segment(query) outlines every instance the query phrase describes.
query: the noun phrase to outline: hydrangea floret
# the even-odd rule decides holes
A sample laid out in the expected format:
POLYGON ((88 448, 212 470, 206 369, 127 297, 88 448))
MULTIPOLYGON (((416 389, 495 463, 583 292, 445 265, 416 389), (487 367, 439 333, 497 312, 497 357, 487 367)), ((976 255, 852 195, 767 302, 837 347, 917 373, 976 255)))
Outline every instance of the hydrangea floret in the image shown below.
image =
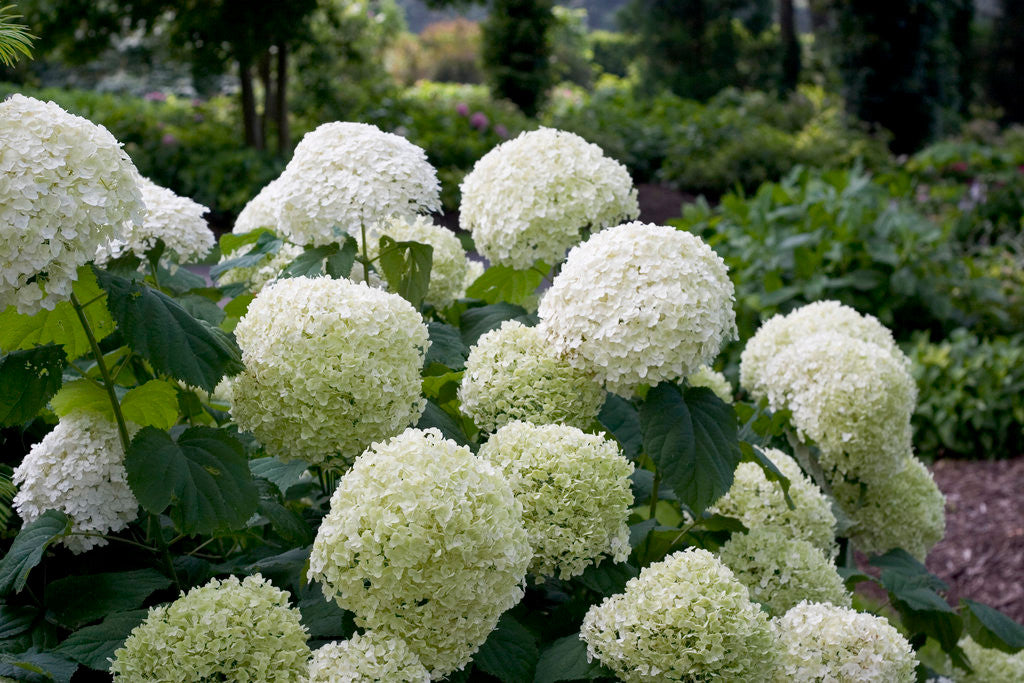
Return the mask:
POLYGON ((980 645, 969 636, 965 636, 958 644, 964 651, 970 662, 973 672, 969 673, 958 669, 954 671, 955 680, 959 683, 1010 683, 1024 680, 1024 650, 1011 654, 992 648, 986 648, 980 645))
POLYGON ((404 641, 391 635, 375 631, 369 631, 363 634, 354 634, 349 640, 329 643, 318 649, 309 664, 309 674, 304 683, 429 683, 430 675, 419 659, 408 647, 404 641))
POLYGON ((732 306, 734 291, 723 260, 695 235, 669 227, 635 222, 604 230, 572 249, 566 262, 538 307, 542 330, 556 351, 566 356, 574 366, 594 372, 610 391, 629 398, 638 386, 683 378, 709 363, 719 353, 722 343, 736 336, 735 315, 732 306))
POLYGON ((521 600, 525 575, 532 557, 521 509, 506 478, 492 465, 434 430, 410 429, 386 442, 372 444, 342 478, 331 500, 331 508, 320 527, 310 556, 309 579, 321 582, 325 596, 355 614, 356 625, 401 637, 436 680, 464 667, 495 626, 501 614, 521 600))
POLYGON ((19 488, 12 504, 25 523, 31 523, 49 509, 61 510, 71 519, 72 531, 94 534, 65 536, 58 541, 77 554, 108 543, 101 535, 122 530, 138 516, 138 503, 128 484, 123 460, 124 452, 117 426, 103 415, 79 410, 71 412, 60 420, 55 428, 33 447, 14 471, 13 481, 19 488))
POLYGON ((277 223, 275 208, 277 201, 277 193, 283 185, 278 179, 274 179, 261 189, 259 193, 248 202, 239 213, 232 229, 232 234, 244 234, 262 228, 276 231, 277 223))
POLYGON ((471 349, 459 390, 461 409, 483 431, 488 433, 516 419, 540 424, 562 423, 581 428, 588 428, 600 412, 606 394, 592 373, 572 365, 549 345, 538 328, 525 326, 517 321, 505 321, 500 328, 483 334, 471 349))
MULTIPOLYGON (((418 216, 411 219, 403 217, 391 218, 371 231, 367 231, 368 251, 369 258, 377 258, 379 251, 379 237, 388 236, 398 242, 411 241, 433 246, 432 262, 428 291, 425 298, 425 302, 440 308, 450 305, 462 292, 467 273, 468 263, 466 253, 459 240, 451 230, 436 224, 428 217, 418 216)), ((357 239, 361 239, 361 232, 357 239)))
POLYGON ((762 527, 740 534, 736 534, 719 550, 719 557, 734 573, 737 579, 749 589, 751 599, 760 603, 773 616, 781 616, 804 599, 813 602, 828 602, 838 606, 851 607, 851 597, 832 560, 808 541, 792 538, 783 532, 767 527, 762 527))
POLYGON ((343 468, 373 441, 391 437, 418 420, 426 405, 421 393, 420 371, 429 342, 427 328, 418 312, 402 297, 342 279, 297 277, 274 282, 258 294, 235 329, 245 369, 233 382, 232 415, 240 427, 253 433, 271 454, 286 460, 296 459, 343 468))
POLYGON ((69 299, 79 267, 94 259, 98 250, 113 240, 123 238, 127 226, 141 225, 145 208, 137 182, 138 172, 118 141, 103 127, 68 113, 55 104, 15 94, 0 103, 0 155, 4 170, 0 187, 0 311, 13 304, 21 314, 32 315, 69 299))
POLYGON ((767 616, 749 599, 747 590, 719 560, 704 549, 687 549, 647 567, 627 583, 624 593, 613 596, 590 608, 583 620, 580 636, 587 644, 589 659, 595 657, 626 683, 702 680, 762 680, 773 667, 776 649, 767 616))
POLYGON ((731 384, 723 373, 714 370, 709 366, 703 366, 693 373, 686 377, 686 383, 693 387, 704 387, 709 389, 724 402, 732 403, 734 399, 734 391, 731 384))
POLYGON ((523 518, 534 557, 529 569, 537 577, 557 576, 563 580, 580 575, 589 566, 609 557, 616 562, 624 562, 630 553, 627 519, 633 500, 629 478, 635 466, 622 455, 617 444, 601 435, 588 434, 568 425, 538 425, 516 421, 502 426, 480 449, 479 456, 494 464, 507 478, 516 497, 523 504, 523 518))
POLYGON ((133 630, 121 648, 115 652, 111 670, 115 681, 135 682, 152 681, 200 681, 215 680, 299 683, 305 678, 310 651, 306 643, 307 635, 299 610, 289 605, 289 595, 257 574, 241 580, 233 576, 223 580, 214 579, 202 587, 194 588, 170 604, 151 608, 145 621, 133 630))
POLYGON ((599 147, 572 133, 546 128, 523 133, 495 147, 476 163, 461 185, 460 226, 472 233, 479 252, 493 263, 523 270, 538 261, 553 263, 561 261, 567 249, 579 242, 583 230, 595 231, 636 218, 639 214, 636 191, 629 173, 623 165, 605 156, 599 147))
POLYGON ((782 617, 772 621, 778 637, 780 656, 774 679, 778 683, 788 683, 793 681, 853 683, 910 683, 916 679, 917 658, 909 643, 885 618, 826 603, 813 603, 804 601, 792 608, 782 617))

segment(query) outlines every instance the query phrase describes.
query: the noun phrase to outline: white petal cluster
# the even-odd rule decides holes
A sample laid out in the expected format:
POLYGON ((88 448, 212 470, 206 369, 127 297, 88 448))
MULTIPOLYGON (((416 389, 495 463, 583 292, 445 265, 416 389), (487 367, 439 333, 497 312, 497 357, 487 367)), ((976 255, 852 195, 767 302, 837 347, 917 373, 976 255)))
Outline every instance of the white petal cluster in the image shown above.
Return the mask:
POLYGON ((732 385, 724 375, 720 372, 715 371, 709 366, 703 366, 695 372, 686 377, 686 383, 693 387, 704 387, 712 390, 723 402, 732 403, 734 399, 734 391, 732 385))
POLYGON ((368 233, 368 253, 371 258, 376 258, 379 251, 379 237, 388 236, 398 242, 409 241, 427 244, 433 247, 433 257, 428 290, 425 301, 440 308, 450 305, 462 292, 467 273, 468 265, 467 255, 459 240, 452 231, 435 223, 428 217, 418 216, 414 218, 398 217, 392 218, 368 233))
MULTIPOLYGON (((54 429, 32 448, 14 472, 13 481, 20 488, 13 501, 16 510, 26 523, 34 521, 48 509, 63 511, 72 521, 72 531, 105 534, 122 530, 138 516, 138 503, 128 484, 123 462, 124 452, 116 425, 99 414, 75 411, 62 418, 54 429)), ((108 543, 105 539, 92 536, 67 536, 58 541, 77 554, 108 543)))
POLYGON ((461 184, 460 226, 472 233, 479 252, 493 263, 525 270, 538 260, 554 263, 561 261, 567 249, 579 242, 583 229, 594 231, 634 219, 640 214, 631 176, 623 165, 605 156, 599 147, 572 133, 542 127, 500 144, 479 160, 461 184))
POLYGON ((1013 683, 1024 681, 1024 651, 1020 651, 1015 654, 1006 653, 995 649, 985 648, 975 642, 970 636, 966 636, 958 643, 967 655, 973 670, 970 674, 958 669, 954 673, 956 683, 1013 683))
POLYGON ((872 483, 866 487, 846 481, 833 482, 833 492, 845 511, 856 523, 852 538, 857 548, 868 553, 882 553, 897 547, 902 548, 923 562, 930 549, 945 536, 945 498, 927 467, 911 454, 906 453, 901 471, 889 478, 872 483))
POLYGON ((275 206, 278 200, 276 194, 282 186, 278 178, 272 181, 262 188, 259 193, 247 203, 239 213, 232 229, 232 234, 244 234, 262 228, 277 231, 277 219, 275 211, 275 206))
POLYGON ((419 419, 426 404, 421 394, 420 370, 430 341, 420 313, 401 297, 342 279, 300 277, 280 280, 264 288, 251 303, 235 330, 245 369, 233 382, 232 415, 240 427, 253 433, 273 456, 339 467, 347 466, 370 442, 391 437, 419 419))
MULTIPOLYGON (((252 266, 232 268, 222 273, 218 279, 218 284, 223 285, 238 283, 244 284, 248 290, 254 294, 259 293, 266 285, 275 280, 288 265, 304 252, 303 248, 284 241, 277 253, 265 255, 259 262, 252 266)), ((246 244, 222 256, 220 263, 243 256, 248 253, 254 248, 255 244, 246 244)))
POLYGON ((736 681, 765 680, 765 671, 771 671, 777 654, 768 618, 748 597, 747 589, 737 581, 730 570, 709 552, 701 549, 689 549, 675 554, 642 570, 640 575, 627 583, 624 593, 613 596, 590 608, 583 620, 580 636, 587 643, 589 659, 596 657, 626 683, 721 680, 736 681))
POLYGON ((734 573, 737 579, 749 589, 751 599, 760 603, 773 616, 781 616, 801 601, 826 602, 845 607, 851 606, 851 597, 837 571, 833 561, 818 548, 806 541, 792 538, 785 533, 768 527, 761 527, 742 534, 736 534, 719 550, 719 557, 734 573))
POLYGON ((208 208, 188 198, 179 196, 169 189, 158 185, 141 176, 138 183, 146 209, 142 225, 130 226, 123 238, 98 249, 96 261, 100 264, 129 252, 140 258, 144 258, 147 251, 153 248, 158 240, 163 240, 166 247, 165 256, 173 256, 178 263, 185 263, 201 260, 213 249, 215 238, 203 216, 209 212, 208 208))
MULTIPOLYGON (((374 227, 395 216, 408 217, 440 209, 440 183, 423 150, 400 136, 383 132, 373 125, 359 123, 334 122, 324 124, 304 136, 296 148, 293 157, 279 178, 266 189, 273 214, 273 226, 289 241, 302 245, 324 245, 337 241, 336 228, 352 234, 374 227)), ((267 221, 264 216, 257 214, 258 222, 246 214, 244 224, 267 221)), ((262 211, 262 202, 252 212, 262 211)))
POLYGON ((790 481, 789 493, 795 509, 789 509, 781 487, 777 482, 768 480, 760 466, 754 463, 744 462, 736 468, 734 481, 729 491, 715 503, 709 512, 738 519, 749 529, 769 528, 784 532, 789 537, 808 541, 832 558, 838 551, 835 541, 836 520, 829 501, 818 486, 802 472, 796 461, 784 453, 775 449, 766 449, 765 454, 790 481))
POLYGON ((194 588, 169 605, 151 608, 145 621, 133 630, 121 648, 116 651, 111 669, 115 681, 135 682, 154 681, 257 681, 269 683, 299 683, 304 680, 310 651, 306 643, 307 635, 298 609, 290 607, 288 595, 257 574, 240 581, 234 575, 222 581, 214 579, 202 587, 194 588))
POLYGON ((683 378, 714 360, 723 342, 735 337, 734 290, 723 260, 695 235, 668 227, 635 222, 604 230, 572 249, 565 265, 538 306, 542 329, 555 349, 568 357, 574 365, 596 373, 608 390, 629 397, 638 386, 683 378))
POLYGON ((69 299, 78 268, 93 259, 98 249, 112 240, 122 238, 127 225, 142 223, 144 207, 137 183, 138 172, 118 142, 105 128, 70 114, 55 104, 15 94, 0 104, 0 288, 0 311, 14 304, 20 313, 30 315, 69 299))
POLYGON ((833 605, 804 602, 790 609, 781 619, 773 620, 781 653, 775 676, 777 683, 802 682, 873 683, 910 683, 916 680, 916 655, 907 640, 883 618, 833 605))
POLYGON ((328 643, 317 650, 309 664, 309 676, 303 683, 429 683, 430 675, 418 658, 401 639, 375 631, 369 631, 364 634, 354 634, 348 641, 328 643))
POLYGON ((375 443, 361 455, 341 480, 331 500, 331 508, 320 527, 310 556, 309 579, 321 582, 325 596, 354 614, 358 626, 401 637, 436 680, 463 667, 486 639, 502 613, 522 599, 524 577, 532 556, 519 504, 508 482, 493 465, 473 455, 469 449, 443 437, 437 429, 411 429, 385 443, 375 443))
POLYGON ((470 352, 459 391, 462 412, 471 417, 481 430, 488 433, 513 420, 523 420, 537 424, 562 423, 582 428, 589 427, 600 411, 605 395, 601 386, 590 372, 573 366, 549 345, 538 328, 525 326, 518 321, 505 321, 500 328, 482 335, 470 352))
POLYGON ((507 478, 516 497, 523 504, 523 518, 534 555, 529 571, 539 577, 556 576, 564 580, 579 575, 589 566, 609 556, 616 562, 625 561, 630 551, 627 519, 633 500, 629 478, 635 466, 622 455, 617 444, 601 435, 587 434, 574 427, 563 425, 536 425, 519 421, 509 423, 497 431, 480 449, 479 456, 495 465, 507 478))

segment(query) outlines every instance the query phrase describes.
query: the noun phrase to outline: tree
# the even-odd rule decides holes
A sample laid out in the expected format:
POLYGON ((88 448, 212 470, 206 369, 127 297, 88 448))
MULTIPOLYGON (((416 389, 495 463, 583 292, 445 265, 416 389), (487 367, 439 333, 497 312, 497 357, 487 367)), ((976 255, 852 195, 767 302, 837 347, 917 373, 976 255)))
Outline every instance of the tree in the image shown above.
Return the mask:
POLYGON ((793 0, 779 0, 779 22, 782 47, 782 76, 781 89, 785 92, 794 90, 798 84, 801 65, 800 45, 796 31, 794 5, 793 0))
POLYGON ((1003 109, 1006 122, 1024 122, 1024 45, 1021 41, 1021 37, 1024 33, 1024 4, 1018 0, 1001 0, 1001 16, 997 19, 992 33, 989 64, 987 76, 987 89, 992 100, 1003 109))
POLYGON ((20 55, 31 57, 31 51, 33 35, 29 33, 24 25, 14 22, 21 16, 13 13, 13 6, 0 6, 0 64, 10 67, 15 63, 20 55))

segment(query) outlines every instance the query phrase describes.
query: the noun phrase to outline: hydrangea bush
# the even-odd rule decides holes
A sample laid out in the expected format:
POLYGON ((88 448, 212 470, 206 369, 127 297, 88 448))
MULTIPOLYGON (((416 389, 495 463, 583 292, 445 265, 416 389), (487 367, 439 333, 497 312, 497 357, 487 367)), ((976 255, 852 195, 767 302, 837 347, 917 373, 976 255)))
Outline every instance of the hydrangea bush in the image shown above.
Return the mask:
POLYGON ((969 600, 950 606, 944 584, 920 563, 943 532, 943 497, 915 457, 906 422, 916 400, 905 358, 876 319, 833 302, 820 302, 768 321, 746 344, 738 388, 712 369, 723 344, 737 335, 727 266, 699 237, 667 227, 635 223, 635 192, 627 175, 592 145, 550 129, 526 135, 496 149, 466 182, 463 214, 491 267, 467 258, 473 239, 456 240, 421 214, 437 206, 437 178, 422 152, 398 136, 362 124, 328 123, 304 138, 284 173, 250 201, 231 234, 222 235, 212 283, 183 267, 210 249, 198 204, 146 186, 110 134, 51 105, 17 96, 0 105, 0 156, 9 171, 0 182, 0 439, 0 678, 247 681, 904 680, 941 673, 959 680, 993 680, 1017 672, 1024 629, 993 609, 969 600), (849 599, 855 585, 866 580, 888 594, 885 613, 849 599))

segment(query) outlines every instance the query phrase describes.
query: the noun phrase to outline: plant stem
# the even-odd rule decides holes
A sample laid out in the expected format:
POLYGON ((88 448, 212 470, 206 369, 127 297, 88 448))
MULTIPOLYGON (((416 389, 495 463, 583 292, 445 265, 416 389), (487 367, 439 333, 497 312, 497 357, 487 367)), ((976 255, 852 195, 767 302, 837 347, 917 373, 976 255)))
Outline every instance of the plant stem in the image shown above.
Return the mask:
POLYGON ((148 516, 148 525, 155 526, 155 533, 148 534, 155 538, 160 553, 164 561, 165 567, 167 571, 174 583, 176 588, 180 591, 182 586, 173 564, 173 559, 170 553, 168 544, 164 538, 162 529, 157 515, 150 513, 148 516))
POLYGON ((140 548, 152 552, 156 551, 156 548, 134 541, 107 534, 104 534, 92 532, 72 532, 68 535, 75 536, 81 536, 101 538, 110 541, 118 542, 140 548))
POLYGON ((149 261, 150 272, 154 282, 155 287, 158 291, 162 291, 159 283, 158 274, 158 269, 159 259, 150 258, 149 261))
POLYGON ((833 494, 824 472, 820 464, 814 456, 810 448, 805 444, 791 431, 787 430, 786 433, 787 438, 793 450, 794 457, 800 465, 812 478, 822 491, 830 496, 834 495, 833 494))
POLYGON ((652 490, 649 507, 649 519, 656 519, 656 508, 659 498, 658 498, 660 479, 660 473, 655 472, 653 480, 652 490))
POLYGON ((369 274, 369 267, 370 261, 368 257, 366 232, 365 228, 365 224, 361 222, 360 226, 361 232, 362 263, 364 272, 364 281, 368 286, 370 285, 369 274))

